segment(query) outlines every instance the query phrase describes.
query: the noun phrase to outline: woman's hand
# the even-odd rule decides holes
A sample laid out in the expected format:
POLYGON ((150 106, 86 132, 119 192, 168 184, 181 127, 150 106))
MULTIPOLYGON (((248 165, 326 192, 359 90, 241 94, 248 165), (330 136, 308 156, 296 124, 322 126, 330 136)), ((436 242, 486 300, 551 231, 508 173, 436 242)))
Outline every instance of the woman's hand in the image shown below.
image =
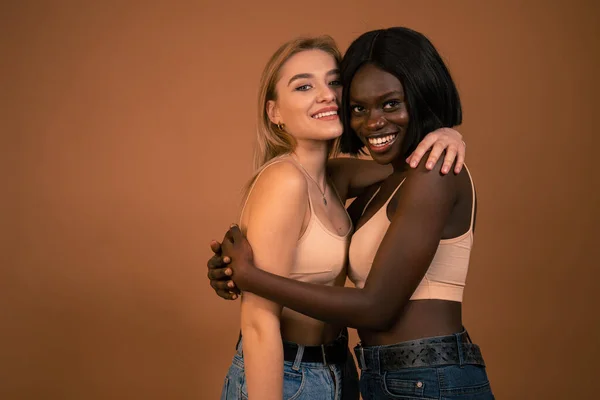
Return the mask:
POLYGON ((231 300, 236 300, 240 292, 231 278, 233 271, 227 266, 231 260, 229 257, 223 257, 221 253, 221 244, 213 239, 210 246, 214 254, 208 261, 207 265, 208 269, 208 279, 209 277, 211 287, 215 290, 216 294, 224 299, 231 300))
POLYGON ((227 266, 231 271, 231 277, 239 290, 247 290, 247 283, 252 271, 256 269, 254 264, 252 247, 237 225, 233 224, 227 232, 221 244, 221 253, 224 259, 228 260, 227 266))
POLYGON ((406 161, 412 168, 416 168, 419 164, 424 154, 431 149, 431 152, 427 161, 426 169, 431 170, 436 164, 439 158, 445 150, 446 152, 441 172, 447 175, 456 159, 456 164, 454 168, 454 173, 457 174, 461 171, 464 164, 466 148, 466 143, 463 141, 462 136, 459 132, 451 128, 440 128, 424 137, 423 139, 406 161))
POLYGON ((210 284, 218 296, 228 300, 236 300, 241 291, 236 283, 238 281, 243 281, 249 269, 254 268, 252 248, 247 240, 237 225, 233 225, 226 233, 222 244, 213 240, 210 245, 211 249, 214 254, 209 260, 207 264, 210 284), (235 272, 235 283, 232 279, 235 272))

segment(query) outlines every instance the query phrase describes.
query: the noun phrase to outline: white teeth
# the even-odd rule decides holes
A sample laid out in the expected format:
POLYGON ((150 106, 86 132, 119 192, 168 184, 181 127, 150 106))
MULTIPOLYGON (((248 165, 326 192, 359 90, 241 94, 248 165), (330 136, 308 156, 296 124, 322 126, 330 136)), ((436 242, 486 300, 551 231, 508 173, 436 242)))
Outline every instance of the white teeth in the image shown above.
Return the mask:
POLYGON ((368 140, 370 144, 377 146, 381 146, 386 144, 392 141, 397 136, 394 134, 390 135, 388 135, 383 137, 369 138, 368 140))
POLYGON ((313 118, 317 119, 328 116, 336 115, 338 114, 337 111, 326 111, 328 112, 319 113, 315 115, 313 115, 313 118))

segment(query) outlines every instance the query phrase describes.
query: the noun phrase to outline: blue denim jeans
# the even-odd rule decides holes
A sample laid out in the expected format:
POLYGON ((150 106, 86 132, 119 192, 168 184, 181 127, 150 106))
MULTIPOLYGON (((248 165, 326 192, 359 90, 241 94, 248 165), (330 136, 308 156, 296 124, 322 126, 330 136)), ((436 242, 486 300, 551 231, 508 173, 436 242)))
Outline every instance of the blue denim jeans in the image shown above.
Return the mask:
MULTIPOLYGON (((348 348, 348 357, 345 365, 301 362, 302 351, 298 351, 298 356, 294 362, 284 361, 283 392, 283 400, 359 400, 358 373, 354 360, 348 348)), ((241 339, 224 383, 220 400, 244 400, 248 399, 241 339)))
POLYGON ((401 399, 474 400, 494 400, 483 360, 477 346, 472 344, 462 345, 455 345, 455 351, 445 352, 448 347, 439 347, 440 340, 446 340, 444 346, 451 346, 450 341, 462 334, 423 339, 391 345, 362 347, 356 346, 355 351, 361 369, 360 390, 363 400, 401 399), (460 360, 456 363, 443 361, 451 353, 460 360), (478 355, 465 354, 473 349, 478 355), (437 354, 433 353, 441 348, 445 349, 437 354), (417 367, 406 366, 413 362, 417 367))

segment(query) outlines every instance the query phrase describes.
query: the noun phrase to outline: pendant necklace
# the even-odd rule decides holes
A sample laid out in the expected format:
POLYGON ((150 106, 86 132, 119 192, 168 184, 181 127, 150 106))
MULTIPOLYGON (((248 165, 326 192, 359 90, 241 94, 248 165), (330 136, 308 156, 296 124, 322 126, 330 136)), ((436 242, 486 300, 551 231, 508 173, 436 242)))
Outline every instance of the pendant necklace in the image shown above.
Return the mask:
POLYGON ((298 160, 296 160, 300 166, 304 171, 309 178, 315 183, 318 189, 322 195, 322 198, 325 206, 327 206, 327 201, 325 195, 327 187, 327 182, 325 177, 325 180, 324 189, 322 192, 319 185, 316 181, 316 180, 312 178, 312 177, 308 172, 298 160))

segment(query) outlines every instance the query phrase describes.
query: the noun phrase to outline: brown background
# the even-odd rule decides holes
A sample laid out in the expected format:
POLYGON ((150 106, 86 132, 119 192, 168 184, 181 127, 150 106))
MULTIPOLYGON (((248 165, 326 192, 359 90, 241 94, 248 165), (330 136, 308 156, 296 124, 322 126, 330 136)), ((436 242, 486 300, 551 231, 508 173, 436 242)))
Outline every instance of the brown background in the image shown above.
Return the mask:
POLYGON ((477 183, 480 202, 477 235, 464 305, 464 321, 483 350, 498 399, 556 399, 597 398, 600 323, 593 303, 600 300, 598 262, 598 136, 599 7, 595 1, 410 1, 347 2, 308 1, 166 2, 91 2, 87 4, 43 1, 2 2, 0 10, 1 134, 1 203, 0 399, 217 399, 238 333, 238 304, 217 299, 204 276, 210 238, 219 238, 237 215, 240 188, 250 174, 257 82, 265 61, 280 43, 299 34, 331 33, 344 51, 351 40, 368 29, 405 24, 428 35, 446 59, 461 91, 466 121, 460 129, 468 143, 468 162, 477 183))

